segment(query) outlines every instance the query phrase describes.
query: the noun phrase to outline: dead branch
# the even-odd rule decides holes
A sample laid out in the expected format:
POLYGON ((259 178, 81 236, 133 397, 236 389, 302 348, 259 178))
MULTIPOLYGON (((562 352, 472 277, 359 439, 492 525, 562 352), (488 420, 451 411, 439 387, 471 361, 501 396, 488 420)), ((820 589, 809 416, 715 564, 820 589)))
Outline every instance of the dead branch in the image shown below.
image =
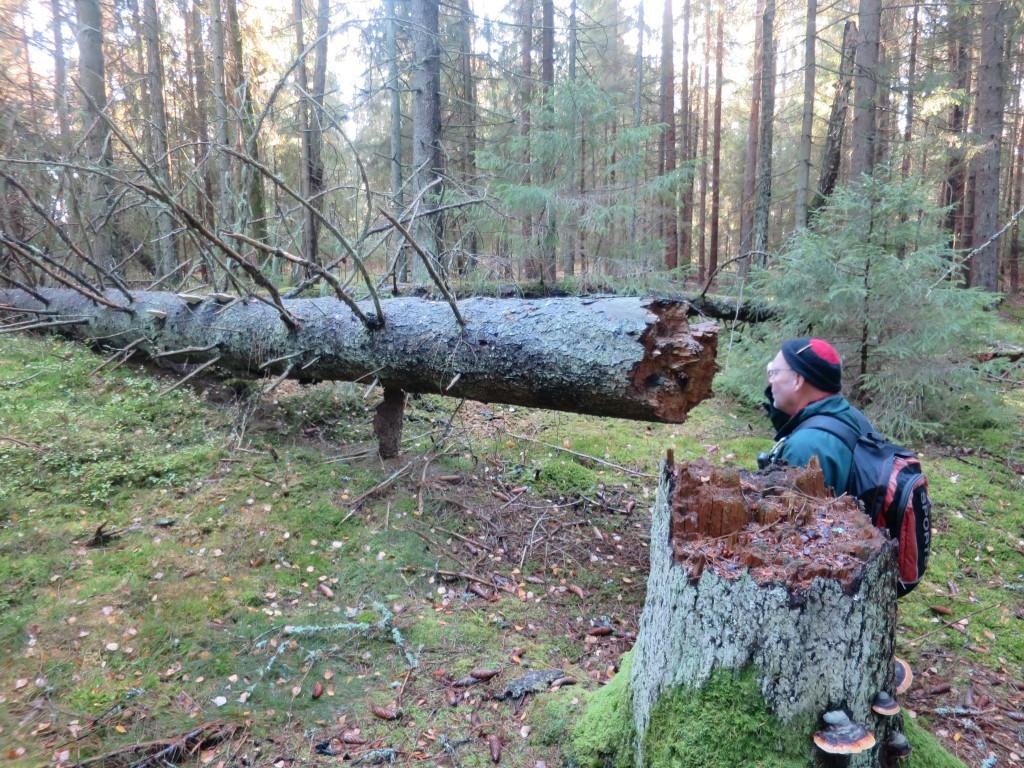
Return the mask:
POLYGON ((126 285, 113 273, 105 269, 82 251, 41 205, 37 202, 24 186, 13 176, 0 169, 0 175, 23 196, 32 208, 76 256, 96 270, 98 274, 109 279, 113 284, 127 299, 131 303, 133 298, 126 285))
POLYGON ((429 274, 450 305, 455 316, 460 325, 466 327, 466 322, 460 312, 455 298, 444 281, 435 269, 431 262, 431 258, 422 248, 403 225, 383 208, 378 207, 378 211, 388 220, 409 243, 421 258, 429 274))
POLYGON ((367 327, 372 329, 376 326, 365 314, 355 301, 343 288, 337 279, 321 266, 309 260, 296 256, 277 247, 267 244, 238 232, 227 232, 226 236, 243 242, 251 246, 287 261, 300 265, 324 278, 333 288, 337 297, 346 304, 349 308, 367 327))
POLYGON ((64 286, 85 296, 92 301, 103 305, 115 310, 131 312, 129 308, 121 306, 96 293, 92 290, 78 285, 47 267, 43 261, 35 257, 25 245, 11 239, 4 233, 0 231, 0 241, 10 249, 64 286))
POLYGON ((336 226, 300 194, 296 192, 276 174, 264 165, 245 154, 239 152, 230 147, 220 147, 221 151, 237 158, 257 169, 314 216, 336 239, 352 259, 354 264, 364 280, 382 326, 385 320, 378 295, 374 287, 373 282, 362 260, 356 252, 354 248, 336 226))

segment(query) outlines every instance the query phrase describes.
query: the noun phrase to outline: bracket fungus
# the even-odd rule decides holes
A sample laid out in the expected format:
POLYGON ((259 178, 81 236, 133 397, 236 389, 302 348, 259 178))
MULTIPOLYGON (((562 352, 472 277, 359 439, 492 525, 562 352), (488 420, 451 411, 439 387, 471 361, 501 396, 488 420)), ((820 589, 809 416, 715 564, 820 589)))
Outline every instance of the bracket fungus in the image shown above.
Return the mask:
POLYGON ((872 703, 872 710, 878 714, 883 716, 890 717, 899 713, 900 707, 893 697, 885 691, 881 691, 876 696, 872 703))
POLYGON ((890 757, 903 758, 909 755, 912 750, 910 743, 904 734, 900 732, 894 732, 886 744, 886 752, 890 757))
POLYGON ((913 673, 908 663, 898 657, 894 657, 895 667, 895 674, 894 678, 895 688, 894 694, 898 696, 904 693, 910 688, 913 681, 913 673))
POLYGON ((876 743, 875 737, 864 726, 852 721, 843 710, 835 710, 824 713, 823 717, 826 727, 814 734, 813 739, 816 746, 824 752, 835 755, 849 755, 858 754, 874 747, 876 743))

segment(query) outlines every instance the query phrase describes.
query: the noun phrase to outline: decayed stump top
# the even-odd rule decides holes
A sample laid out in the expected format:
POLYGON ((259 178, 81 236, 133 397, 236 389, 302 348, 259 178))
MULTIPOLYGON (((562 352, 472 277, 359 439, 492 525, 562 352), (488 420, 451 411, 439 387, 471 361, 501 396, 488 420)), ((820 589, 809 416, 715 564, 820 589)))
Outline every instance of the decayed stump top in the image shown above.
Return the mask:
MULTIPOLYGON (((650 568, 646 596, 631 668, 629 688, 637 743, 637 765, 643 765, 642 740, 660 699, 676 691, 698 691, 716 670, 753 670, 766 708, 788 727, 806 735, 809 755, 812 733, 819 729, 823 713, 841 708, 884 743, 893 725, 870 711, 875 694, 892 686, 896 615, 896 580, 894 547, 851 499, 830 496, 817 465, 749 474, 699 461, 663 470, 652 517, 650 568)), ((854 766, 879 766, 876 750, 853 759, 854 766)))
POLYGON ((746 571, 758 585, 778 581, 797 593, 808 590, 814 578, 835 579, 850 593, 862 575, 864 566, 885 545, 886 539, 849 495, 833 499, 825 487, 822 473, 816 462, 810 467, 752 473, 716 467, 701 460, 679 467, 671 500, 670 533, 674 560, 689 571, 691 581, 697 581, 706 567, 721 577, 736 578, 746 571))

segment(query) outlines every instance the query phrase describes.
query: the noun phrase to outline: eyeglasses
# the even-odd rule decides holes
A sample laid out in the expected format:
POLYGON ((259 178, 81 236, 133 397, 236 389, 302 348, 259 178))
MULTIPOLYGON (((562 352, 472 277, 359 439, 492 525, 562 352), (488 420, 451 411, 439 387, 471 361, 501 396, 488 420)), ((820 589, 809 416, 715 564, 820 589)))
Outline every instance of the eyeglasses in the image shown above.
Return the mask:
POLYGON ((792 369, 786 368, 767 368, 767 376, 769 380, 773 379, 779 374, 786 372, 792 372, 792 369))

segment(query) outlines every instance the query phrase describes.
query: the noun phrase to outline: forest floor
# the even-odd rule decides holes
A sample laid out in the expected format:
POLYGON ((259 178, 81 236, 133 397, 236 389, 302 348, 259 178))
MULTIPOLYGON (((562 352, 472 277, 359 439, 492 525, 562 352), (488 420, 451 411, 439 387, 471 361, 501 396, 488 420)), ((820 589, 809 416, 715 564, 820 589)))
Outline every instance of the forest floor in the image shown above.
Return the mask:
MULTIPOLYGON (((9 765, 139 766, 167 761, 213 766, 370 764, 391 759, 466 768, 485 765, 555 766, 568 728, 589 692, 610 679, 635 636, 645 590, 649 515, 658 463, 670 447, 680 461, 699 457, 748 468, 770 444, 767 424, 758 414, 720 396, 701 405, 683 425, 656 425, 427 397, 409 402, 402 457, 381 463, 371 440, 370 418, 379 394, 353 384, 286 385, 255 399, 251 382, 207 381, 161 394, 175 377, 134 366, 100 368, 104 358, 60 340, 4 337, 0 341, 0 652, 0 744, 9 765), (564 690, 515 700, 494 698, 524 672, 561 669, 564 690)), ((969 766, 1024 764, 1024 395, 1019 387, 1006 393, 1010 416, 953 445, 921 445, 936 511, 933 555, 926 581, 900 604, 898 651, 916 670, 906 708, 969 766)))

